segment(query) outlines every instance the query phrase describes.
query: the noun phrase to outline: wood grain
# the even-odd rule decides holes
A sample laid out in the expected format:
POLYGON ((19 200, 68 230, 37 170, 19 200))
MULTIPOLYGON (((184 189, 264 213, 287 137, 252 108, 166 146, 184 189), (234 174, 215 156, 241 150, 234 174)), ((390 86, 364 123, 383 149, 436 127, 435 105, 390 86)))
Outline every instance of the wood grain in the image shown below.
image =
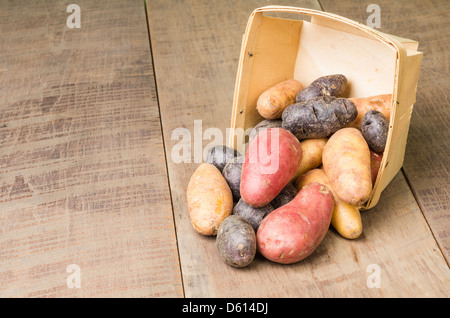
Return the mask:
MULTIPOLYGON (((450 175, 449 171, 450 161, 450 149, 448 143, 450 136, 449 120, 450 116, 449 99, 450 83, 444 74, 450 74, 450 33, 444 31, 450 28, 449 14, 450 10, 450 1, 403 1, 377 1, 381 14, 381 26, 380 31, 398 36, 415 40, 419 42, 419 51, 424 52, 417 92, 416 101, 409 131, 403 171, 426 219, 449 265, 450 262, 450 175)), ((320 0, 324 10, 345 16, 365 24, 369 14, 365 8, 374 1, 344 1, 320 0)))
POLYGON ((88 0, 75 2, 81 7, 81 29, 68 29, 66 25, 68 1, 54 1, 0 2, 0 235, 0 295, 6 297, 182 297, 183 294, 157 100, 152 68, 144 3, 140 1, 99 1, 88 0), (80 266, 81 288, 68 288, 66 267, 72 263, 80 266))
MULTIPOLYGON (((199 235, 192 228, 188 215, 185 193, 187 184, 198 163, 193 163, 193 152, 189 163, 177 163, 168 156, 167 160, 184 287, 186 297, 388 297, 426 296, 446 297, 450 295, 449 285, 450 273, 446 263, 424 219, 403 175, 398 174, 382 195, 379 204, 374 208, 363 213, 364 234, 357 241, 347 241, 331 230, 316 252, 305 260, 295 265, 285 266, 269 262, 258 255, 254 262, 247 268, 237 269, 228 266, 221 261, 216 250, 214 238, 199 235), (367 270, 370 264, 377 264, 381 271, 381 288, 368 288, 367 281, 370 274, 367 270)), ((154 0, 147 3, 149 26, 164 136, 164 143, 168 154, 181 141, 172 133, 178 128, 187 128, 194 136, 194 120, 202 120, 200 134, 210 127, 219 127, 224 134, 230 122, 233 93, 242 36, 250 13, 257 7, 268 5, 267 1, 179 1, 172 3, 161 0, 154 0)), ((318 1, 296 1, 296 6, 320 9, 318 1)), ((210 143, 221 144, 226 140, 206 140, 201 143, 204 148, 210 143)), ((281 1, 276 4, 293 5, 287 1, 281 1)), ((187 142, 194 148, 193 139, 187 142)))

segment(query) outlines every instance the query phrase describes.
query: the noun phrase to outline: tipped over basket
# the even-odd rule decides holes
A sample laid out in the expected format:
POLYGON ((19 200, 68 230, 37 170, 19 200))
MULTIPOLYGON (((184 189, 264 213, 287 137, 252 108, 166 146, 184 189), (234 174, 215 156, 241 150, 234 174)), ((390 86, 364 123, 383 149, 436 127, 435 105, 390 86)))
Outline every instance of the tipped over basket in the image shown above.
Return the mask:
POLYGON ((398 172, 403 163, 407 138, 413 106, 415 102, 417 85, 422 57, 422 53, 417 50, 419 42, 385 34, 354 21, 334 14, 310 9, 278 6, 268 6, 254 10, 250 16, 243 38, 235 87, 230 136, 228 145, 242 152, 245 142, 245 135, 237 132, 239 127, 241 132, 253 127, 263 119, 256 109, 256 102, 260 94, 269 87, 284 80, 295 78, 305 87, 318 77, 330 74, 344 74, 349 82, 348 97, 364 97, 385 94, 392 94, 389 131, 381 165, 370 197, 361 210, 368 210, 376 205, 382 192, 398 172), (308 16, 310 20, 278 18, 280 14, 294 14, 304 17, 308 16))

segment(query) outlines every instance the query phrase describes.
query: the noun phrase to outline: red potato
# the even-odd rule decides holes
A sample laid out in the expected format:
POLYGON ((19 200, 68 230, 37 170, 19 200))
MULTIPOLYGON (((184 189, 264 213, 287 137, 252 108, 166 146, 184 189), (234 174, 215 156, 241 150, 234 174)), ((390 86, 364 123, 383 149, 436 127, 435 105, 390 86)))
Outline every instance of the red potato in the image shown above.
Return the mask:
POLYGON ((371 150, 370 152, 371 162, 371 172, 372 184, 374 185, 380 168, 383 155, 382 153, 377 153, 371 150))
POLYGON ((270 128, 260 131, 256 137, 250 141, 242 168, 240 190, 241 198, 248 204, 254 207, 259 208, 264 206, 270 203, 292 179, 296 174, 302 158, 302 148, 298 139, 288 131, 282 128, 270 128))
POLYGON ((328 187, 333 193, 335 201, 334 209, 332 215, 331 224, 340 235, 348 239, 356 239, 361 235, 363 228, 360 212, 358 208, 340 200, 333 189, 328 178, 323 169, 313 169, 296 179, 296 185, 297 189, 300 189, 306 185, 314 182, 318 182, 328 187))
POLYGON ((263 256, 268 259, 277 263, 288 264, 294 263, 302 260, 311 254, 323 240, 329 228, 334 207, 334 197, 330 189, 322 184, 315 182, 309 184, 302 188, 295 198, 289 203, 277 209, 268 215, 262 222, 257 232, 257 243, 258 249, 263 256))

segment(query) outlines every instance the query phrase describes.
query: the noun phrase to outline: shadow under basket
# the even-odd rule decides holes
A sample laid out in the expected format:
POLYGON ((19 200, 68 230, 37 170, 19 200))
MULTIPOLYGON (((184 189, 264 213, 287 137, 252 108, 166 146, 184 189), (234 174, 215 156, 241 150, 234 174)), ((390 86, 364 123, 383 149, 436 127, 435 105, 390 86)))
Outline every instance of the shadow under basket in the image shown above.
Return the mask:
POLYGON ((278 6, 268 6, 254 10, 250 16, 243 38, 235 87, 230 132, 228 145, 243 153, 245 145, 245 131, 252 128, 264 118, 260 116, 256 108, 256 102, 260 94, 268 88, 281 81, 294 78, 305 87, 320 76, 340 73, 346 76, 349 83, 345 97, 367 97, 384 94, 392 94, 390 123, 387 141, 380 168, 370 198, 360 210, 368 210, 376 205, 382 192, 398 172, 403 163, 407 138, 413 106, 415 102, 417 85, 423 52, 417 51, 418 42, 382 33, 362 24, 337 15, 320 11, 302 8, 278 6), (310 21, 277 17, 283 14, 308 16, 310 21))

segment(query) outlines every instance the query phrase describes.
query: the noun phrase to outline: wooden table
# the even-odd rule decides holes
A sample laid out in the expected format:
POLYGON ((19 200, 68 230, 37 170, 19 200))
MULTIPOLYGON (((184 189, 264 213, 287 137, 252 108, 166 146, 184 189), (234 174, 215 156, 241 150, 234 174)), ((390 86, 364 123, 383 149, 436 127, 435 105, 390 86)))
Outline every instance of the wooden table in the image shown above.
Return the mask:
MULTIPOLYGON (((202 128, 219 127, 224 131, 230 125, 231 108, 242 35, 252 9, 272 3, 265 0, 232 1, 202 0, 99 1, 79 0, 81 28, 67 28, 67 1, 31 1, 24 2, 0 1, 0 297, 450 297, 450 247, 449 140, 450 54, 449 19, 450 5, 449 1, 378 1, 381 11, 381 31, 418 40, 424 56, 403 168, 385 190, 376 208, 362 213, 364 234, 355 241, 345 240, 332 229, 313 255, 296 265, 282 266, 257 257, 250 267, 239 269, 229 267, 220 260, 212 237, 201 236, 192 229, 187 212, 185 192, 188 181, 198 163, 175 163, 171 158, 172 147, 179 141, 171 135, 176 128, 194 129, 194 120, 202 120, 202 128), (377 265, 380 272, 380 288, 370 288, 371 263, 377 265)), ((276 3, 333 12, 365 23, 369 14, 365 10, 372 1, 283 0, 276 3)), ((203 148, 211 141, 203 140, 203 148)))

